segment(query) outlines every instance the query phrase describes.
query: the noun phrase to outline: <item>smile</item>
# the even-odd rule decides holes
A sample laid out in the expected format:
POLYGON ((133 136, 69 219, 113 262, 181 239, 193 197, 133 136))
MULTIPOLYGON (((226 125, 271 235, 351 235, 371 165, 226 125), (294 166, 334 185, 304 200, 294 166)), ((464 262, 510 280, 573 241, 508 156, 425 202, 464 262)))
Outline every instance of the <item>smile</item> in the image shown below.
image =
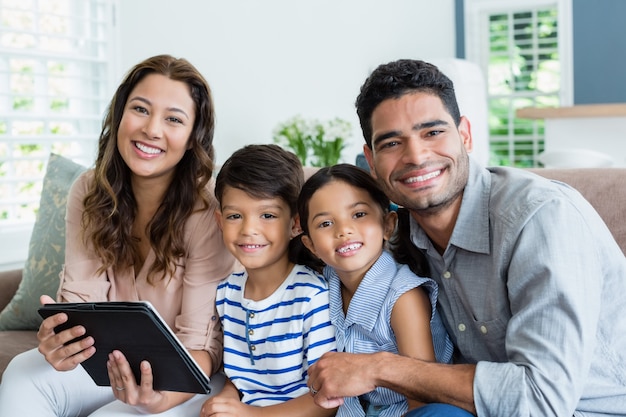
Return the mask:
POLYGON ((245 249, 256 249, 264 247, 264 245, 258 244, 241 244, 239 246, 245 249))
POLYGON ((157 154, 163 152, 161 149, 156 148, 147 146, 143 144, 136 142, 134 142, 135 147, 142 151, 143 152, 149 154, 157 154))
POLYGON ((441 174, 441 170, 437 170, 427 174, 414 177, 410 177, 402 181, 405 183, 413 183, 424 182, 436 177, 440 175, 441 174))
POLYGON ((350 244, 345 246, 338 249, 337 250, 338 253, 345 253, 359 249, 363 245, 360 243, 352 243, 350 244))

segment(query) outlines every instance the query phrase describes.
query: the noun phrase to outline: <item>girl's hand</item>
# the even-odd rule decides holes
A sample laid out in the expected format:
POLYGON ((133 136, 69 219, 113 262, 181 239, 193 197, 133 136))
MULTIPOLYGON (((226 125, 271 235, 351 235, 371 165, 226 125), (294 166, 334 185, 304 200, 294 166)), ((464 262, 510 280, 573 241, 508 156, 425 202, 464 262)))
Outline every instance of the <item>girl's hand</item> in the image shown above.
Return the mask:
MULTIPOLYGON (((68 342, 84 335, 86 330, 83 326, 75 326, 57 333, 54 332, 54 328, 68 320, 67 314, 59 313, 44 319, 36 335, 39 341, 38 351, 43 354, 45 358, 56 370, 61 371, 71 370, 90 357, 95 353, 94 340, 92 337, 87 337, 75 342, 69 343, 68 342)), ((40 304, 45 304, 56 303, 53 299, 46 295, 40 296, 40 304)))

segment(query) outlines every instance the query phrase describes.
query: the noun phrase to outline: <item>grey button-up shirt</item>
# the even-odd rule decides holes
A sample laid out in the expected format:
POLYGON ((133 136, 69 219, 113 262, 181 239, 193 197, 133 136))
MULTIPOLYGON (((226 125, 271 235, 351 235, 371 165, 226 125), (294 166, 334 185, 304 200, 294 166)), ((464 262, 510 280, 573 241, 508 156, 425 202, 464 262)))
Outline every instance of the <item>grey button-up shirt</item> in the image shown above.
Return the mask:
POLYGON ((457 349, 456 362, 478 363, 473 387, 478 416, 573 416, 626 415, 626 259, 600 217, 579 193, 564 184, 548 180, 522 170, 500 167, 484 169, 471 160, 469 180, 464 193, 460 212, 449 244, 442 257, 415 221, 411 219, 411 237, 416 246, 426 251, 433 277, 440 287, 438 306, 457 349))

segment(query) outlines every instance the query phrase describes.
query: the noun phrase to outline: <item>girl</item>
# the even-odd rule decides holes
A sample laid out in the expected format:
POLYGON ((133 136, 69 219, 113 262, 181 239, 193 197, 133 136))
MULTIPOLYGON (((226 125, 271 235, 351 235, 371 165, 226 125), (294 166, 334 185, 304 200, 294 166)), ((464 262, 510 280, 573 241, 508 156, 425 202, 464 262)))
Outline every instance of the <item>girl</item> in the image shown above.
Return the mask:
MULTIPOLYGON (((353 165, 342 164, 321 169, 304 183, 298 202, 304 245, 325 263, 324 274, 329 281, 331 321, 336 326, 337 352, 370 353, 381 350, 430 361, 450 362, 453 347, 436 309, 437 285, 431 279, 415 276, 407 265, 399 265, 385 248, 385 242, 392 236, 396 222, 396 213, 388 210, 389 200, 368 173, 353 165)), ((407 399, 402 395, 385 388, 378 388, 359 397, 345 398, 336 416, 398 416, 418 407, 446 407, 446 415, 453 415, 457 411, 466 412, 447 405, 426 405, 407 399)), ((308 380, 311 393, 316 395, 315 381, 308 380)))

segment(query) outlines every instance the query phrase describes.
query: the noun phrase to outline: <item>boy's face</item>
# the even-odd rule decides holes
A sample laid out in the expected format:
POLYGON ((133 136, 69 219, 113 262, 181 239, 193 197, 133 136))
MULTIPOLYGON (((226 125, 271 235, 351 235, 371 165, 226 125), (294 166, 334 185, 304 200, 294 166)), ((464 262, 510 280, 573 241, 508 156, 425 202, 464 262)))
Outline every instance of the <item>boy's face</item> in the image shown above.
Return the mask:
POLYGON ((274 269, 278 271, 288 262, 288 247, 290 239, 298 233, 297 223, 291 213, 288 205, 280 198, 259 199, 248 194, 242 190, 226 186, 224 190, 221 201, 221 211, 216 211, 216 218, 222 230, 225 245, 246 269, 249 275, 266 272, 271 273, 274 269))

